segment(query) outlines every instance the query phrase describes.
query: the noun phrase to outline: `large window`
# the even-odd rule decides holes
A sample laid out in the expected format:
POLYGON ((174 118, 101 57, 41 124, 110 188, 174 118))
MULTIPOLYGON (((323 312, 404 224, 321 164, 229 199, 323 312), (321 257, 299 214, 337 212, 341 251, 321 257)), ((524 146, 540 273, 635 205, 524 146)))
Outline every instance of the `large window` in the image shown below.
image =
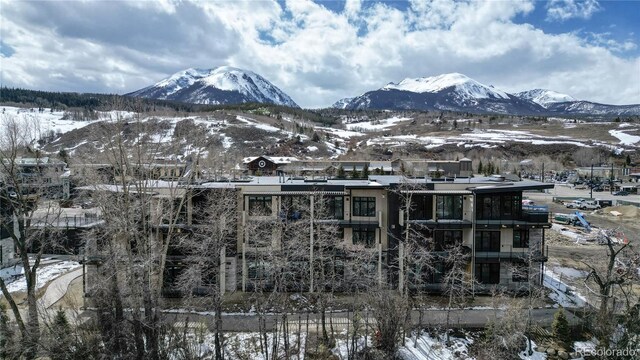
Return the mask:
POLYGON ((498 284, 500 281, 500 263, 476 263, 476 280, 482 284, 498 284))
POLYGON ((513 239, 513 248, 528 248, 529 246, 529 231, 527 230, 514 230, 513 239))
POLYGON ((281 207, 279 215, 281 219, 298 220, 308 217, 309 209, 310 207, 309 202, 309 198, 306 196, 281 196, 281 207))
POLYGON ((460 195, 445 195, 441 196, 436 196, 436 211, 438 219, 455 219, 462 220, 463 197, 460 195))
POLYGON ((359 216, 372 217, 376 215, 376 201, 375 197, 353 197, 353 216, 359 216))
POLYGON ((375 228, 353 228, 352 231, 353 245, 363 245, 369 248, 375 246, 376 237, 375 228))
POLYGON ((500 252, 500 231, 477 231, 475 236, 476 246, 476 252, 500 252))
POLYGON ((489 195, 478 195, 476 200, 477 206, 476 208, 478 213, 477 218, 480 220, 511 220, 520 218, 521 210, 521 194, 512 193, 511 194, 489 195))
POLYGON ((344 198, 341 196, 331 196, 326 198, 327 204, 327 216, 332 219, 336 219, 340 220, 344 218, 344 198))
POLYGON ((270 265, 264 261, 255 259, 257 260, 250 260, 247 262, 248 274, 248 278, 252 280, 262 280, 267 278, 270 274, 270 265))
POLYGON ((249 214, 253 216, 264 216, 271 215, 272 211, 272 196, 249 196, 248 198, 249 214))
POLYGON ((453 246, 458 245, 462 243, 462 230, 439 230, 434 232, 434 251, 445 251, 453 246))
POLYGON ((411 207, 409 216, 411 220, 427 220, 432 219, 432 211, 433 213, 432 204, 433 195, 428 195, 414 194, 411 198, 411 207))

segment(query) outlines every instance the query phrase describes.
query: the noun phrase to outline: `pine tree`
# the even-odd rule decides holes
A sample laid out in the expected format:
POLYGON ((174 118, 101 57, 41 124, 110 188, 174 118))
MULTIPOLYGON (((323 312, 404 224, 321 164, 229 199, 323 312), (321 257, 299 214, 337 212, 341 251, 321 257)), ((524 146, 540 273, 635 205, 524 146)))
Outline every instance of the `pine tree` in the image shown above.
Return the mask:
POLYGON ((356 179, 360 178, 360 175, 356 168, 356 166, 354 165, 352 170, 351 177, 352 179, 356 179))
POLYGON ((50 356, 52 360, 60 359, 61 360, 67 359, 73 351, 72 340, 72 330, 70 325, 63 310, 59 309, 54 317, 53 321, 50 328, 51 344, 51 351, 50 356))
POLYGON ((627 154, 625 161, 625 162, 628 167, 631 163, 631 158, 629 154, 627 154))
POLYGON ((481 160, 479 160, 477 172, 479 174, 483 174, 483 164, 481 160))
POLYGON ((12 351, 13 346, 12 342, 13 338, 13 332, 9 324, 9 320, 8 316, 6 312, 6 305, 2 302, 0 302, 0 359, 8 359, 13 358, 12 351))
POLYGON ((345 172, 344 168, 342 164, 340 164, 337 169, 337 172, 336 177, 339 179, 344 179, 345 177, 345 172))
POLYGON ((362 175, 361 177, 365 179, 368 179, 369 175, 369 169, 368 164, 365 164, 362 171, 362 175))
POLYGON ((554 314, 554 320, 552 324, 552 333, 555 339, 563 345, 569 344, 571 339, 570 336, 570 330, 568 321, 562 307, 554 314))

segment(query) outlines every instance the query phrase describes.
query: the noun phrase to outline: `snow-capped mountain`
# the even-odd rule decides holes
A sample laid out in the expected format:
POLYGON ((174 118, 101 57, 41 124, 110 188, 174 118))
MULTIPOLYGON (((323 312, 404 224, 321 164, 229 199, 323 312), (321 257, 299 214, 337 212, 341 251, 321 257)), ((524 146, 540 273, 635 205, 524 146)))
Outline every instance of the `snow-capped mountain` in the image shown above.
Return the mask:
POLYGON ((482 84, 460 73, 451 73, 431 77, 417 78, 406 78, 397 84, 393 83, 388 84, 381 89, 388 90, 392 89, 420 93, 437 93, 454 86, 456 92, 462 97, 469 99, 496 98, 509 99, 508 94, 504 92, 482 84))
POLYGON ((196 69, 192 68, 178 72, 163 80, 153 85, 128 94, 128 96, 178 101, 201 104, 232 104, 252 102, 277 104, 292 107, 299 107, 289 96, 267 80, 254 72, 227 66, 222 66, 211 69, 196 69))
POLYGON ((332 107, 353 110, 359 109, 414 110, 443 110, 476 113, 493 113, 519 115, 585 115, 606 116, 604 117, 640 115, 640 105, 609 105, 577 100, 571 96, 550 90, 542 89, 537 89, 511 94, 493 87, 485 85, 462 74, 456 73, 451 73, 431 77, 415 78, 407 78, 397 83, 390 83, 377 90, 367 92, 350 100, 346 98, 335 103, 332 107))
POLYGON ((331 108, 341 109, 345 109, 349 102, 353 100, 355 98, 353 97, 346 97, 348 98, 344 98, 337 101, 333 104, 332 103, 331 108))
POLYGON ((390 109, 445 110, 490 113, 529 114, 536 114, 544 110, 541 106, 531 101, 522 99, 490 86, 485 85, 459 73, 451 73, 431 77, 415 78, 407 78, 398 83, 390 83, 380 89, 368 92, 349 101, 343 108, 350 109, 390 109))
POLYGON ((572 102, 578 100, 571 96, 550 90, 544 89, 536 89, 515 93, 514 95, 520 98, 532 101, 540 105, 545 108, 549 108, 553 104, 565 102, 572 102))

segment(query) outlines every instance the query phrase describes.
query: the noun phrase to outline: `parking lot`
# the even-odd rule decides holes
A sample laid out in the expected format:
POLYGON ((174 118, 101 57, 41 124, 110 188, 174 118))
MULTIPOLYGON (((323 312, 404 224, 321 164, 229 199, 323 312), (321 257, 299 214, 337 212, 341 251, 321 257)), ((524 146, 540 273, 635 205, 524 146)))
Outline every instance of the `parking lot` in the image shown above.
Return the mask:
MULTIPOLYGON (((529 198, 529 199, 547 202, 551 202, 553 197, 571 197, 588 199, 591 197, 591 193, 589 189, 574 189, 571 185, 563 184, 556 184, 554 189, 549 190, 545 193, 525 193, 524 196, 529 198)), ((640 195, 636 194, 633 194, 625 196, 616 196, 607 191, 601 192, 593 192, 593 198, 596 199, 610 200, 614 201, 614 205, 616 205, 616 201, 620 200, 628 202, 633 202, 640 205, 640 195)))

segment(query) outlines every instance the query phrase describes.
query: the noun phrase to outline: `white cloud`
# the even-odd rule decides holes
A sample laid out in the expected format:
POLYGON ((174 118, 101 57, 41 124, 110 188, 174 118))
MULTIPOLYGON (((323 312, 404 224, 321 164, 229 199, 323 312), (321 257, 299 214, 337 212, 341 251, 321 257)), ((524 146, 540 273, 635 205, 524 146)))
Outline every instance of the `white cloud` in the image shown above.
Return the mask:
POLYGON ((601 10, 601 8, 597 0, 551 0, 547 5, 547 20, 552 21, 564 21, 573 18, 589 19, 594 13, 601 10))
POLYGON ((172 2, 74 2, 16 3, 6 6, 7 0, 0 0, 4 10, 0 14, 3 42, 16 52, 2 59, 2 83, 10 86, 69 91, 99 91, 123 93, 139 89, 175 72, 190 67, 213 67, 226 64, 252 70, 262 75, 286 92, 302 107, 327 106, 342 97, 354 96, 409 77, 429 76, 447 72, 459 72, 507 91, 517 91, 540 87, 548 88, 580 98, 605 103, 637 103, 640 96, 640 57, 622 57, 625 51, 636 49, 633 41, 615 42, 605 35, 594 36, 586 33, 548 34, 530 24, 515 23, 512 19, 528 15, 537 3, 533 1, 411 1, 405 11, 383 4, 348 0, 343 11, 334 12, 312 1, 287 1, 283 7, 274 1, 172 2))

